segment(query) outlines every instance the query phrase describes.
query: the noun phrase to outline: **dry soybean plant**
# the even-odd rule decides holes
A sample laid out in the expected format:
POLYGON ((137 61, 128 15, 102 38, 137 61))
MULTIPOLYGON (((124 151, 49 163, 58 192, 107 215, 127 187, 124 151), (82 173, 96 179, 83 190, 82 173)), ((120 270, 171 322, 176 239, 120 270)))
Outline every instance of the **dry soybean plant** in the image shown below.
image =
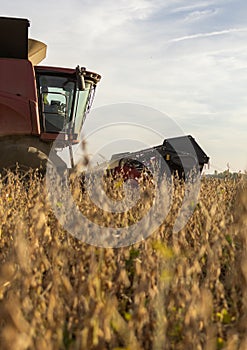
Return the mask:
MULTIPOLYGON (((47 198, 45 183, 34 173, 24 182, 16 175, 10 173, 0 181, 0 330, 0 349, 63 349, 104 349, 127 350, 150 349, 243 350, 247 349, 247 241, 246 237, 247 219, 247 188, 243 179, 229 179, 202 178, 200 197, 193 214, 185 227, 177 233, 173 233, 174 218, 183 194, 183 185, 175 185, 174 202, 164 223, 147 239, 128 247, 115 249, 90 246, 67 233, 55 217, 47 198)), ((77 194, 78 205, 85 211, 90 207, 82 193, 77 194)), ((139 212, 132 212, 132 220, 139 220, 139 212)), ((99 220, 95 211, 95 221, 99 220)), ((121 216, 119 226, 124 221, 121 216)))

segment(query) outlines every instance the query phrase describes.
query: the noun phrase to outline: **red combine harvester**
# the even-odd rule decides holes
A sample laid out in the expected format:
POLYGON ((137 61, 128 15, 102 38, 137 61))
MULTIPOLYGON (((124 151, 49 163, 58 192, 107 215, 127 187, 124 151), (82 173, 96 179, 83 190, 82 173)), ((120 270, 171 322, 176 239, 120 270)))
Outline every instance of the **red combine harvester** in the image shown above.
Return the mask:
MULTIPOLYGON (((75 69, 40 66, 36 65, 46 57, 46 45, 39 41, 28 39, 29 20, 25 19, 0 17, 0 147, 1 151, 0 160, 0 169, 15 169, 17 163, 21 169, 38 168, 45 169, 47 156, 55 139, 59 136, 61 148, 79 142, 79 137, 85 117, 91 106, 97 84, 101 78, 99 74, 88 71, 84 68, 76 67, 75 69)), ((60 165, 63 161, 57 156, 56 162, 60 165)))
MULTIPOLYGON (((46 57, 46 45, 40 41, 28 39, 29 20, 25 19, 0 17, 0 147, 1 151, 0 158, 0 169, 16 169, 17 163, 20 169, 39 168, 45 171, 48 157, 54 141, 59 148, 70 147, 71 168, 74 168, 72 145, 78 143, 84 120, 91 107, 97 83, 101 80, 101 76, 78 66, 74 69, 42 66, 37 65, 46 57)), ((166 139, 162 145, 132 153, 117 154, 112 157, 107 173, 114 176, 122 172, 125 178, 138 178, 145 169, 152 167, 154 163, 163 173, 168 168, 171 173, 176 173, 181 177, 195 166, 201 173, 204 164, 208 163, 209 158, 191 135, 166 139)), ((57 154, 53 152, 51 161, 58 167, 65 169, 66 165, 57 154)))

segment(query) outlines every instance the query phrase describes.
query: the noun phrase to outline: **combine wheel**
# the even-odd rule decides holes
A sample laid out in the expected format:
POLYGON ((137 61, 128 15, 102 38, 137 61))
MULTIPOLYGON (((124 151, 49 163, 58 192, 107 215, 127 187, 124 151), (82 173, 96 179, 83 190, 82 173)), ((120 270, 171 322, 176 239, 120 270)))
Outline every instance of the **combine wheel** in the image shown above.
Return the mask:
MULTIPOLYGON (((3 174, 6 170, 16 171, 21 173, 25 173, 31 169, 38 170, 41 174, 45 174, 46 170, 46 166, 48 159, 51 145, 41 141, 37 138, 28 136, 21 136, 19 137, 7 137, 3 138, 0 142, 0 170, 3 174)), ((61 166, 61 165, 66 166, 64 162, 55 154, 53 157, 53 162, 61 166)))

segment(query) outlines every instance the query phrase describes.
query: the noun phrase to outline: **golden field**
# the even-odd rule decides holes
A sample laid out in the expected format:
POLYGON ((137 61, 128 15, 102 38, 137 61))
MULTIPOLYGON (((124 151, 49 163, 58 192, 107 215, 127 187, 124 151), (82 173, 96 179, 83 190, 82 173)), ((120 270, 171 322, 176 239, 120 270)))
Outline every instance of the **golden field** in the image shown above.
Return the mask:
MULTIPOLYGON (((78 240, 66 232, 55 217, 47 199, 45 182, 34 175, 28 184, 10 173, 7 179, 0 180, 0 349, 30 349, 95 349, 136 350, 140 349, 213 350, 220 349, 247 350, 247 185, 241 176, 235 179, 202 178, 200 196, 192 217, 180 232, 173 234, 172 228, 179 204, 183 195, 183 186, 176 185, 174 203, 164 223, 147 239, 128 247, 112 249, 95 247, 78 240)), ((119 220, 120 228, 124 220, 138 220, 140 214, 137 209, 127 217, 115 215, 114 220, 119 220)), ((89 210, 85 199, 81 193, 76 199, 83 212, 89 210)), ((102 215, 93 210, 94 219, 97 223, 102 215)))

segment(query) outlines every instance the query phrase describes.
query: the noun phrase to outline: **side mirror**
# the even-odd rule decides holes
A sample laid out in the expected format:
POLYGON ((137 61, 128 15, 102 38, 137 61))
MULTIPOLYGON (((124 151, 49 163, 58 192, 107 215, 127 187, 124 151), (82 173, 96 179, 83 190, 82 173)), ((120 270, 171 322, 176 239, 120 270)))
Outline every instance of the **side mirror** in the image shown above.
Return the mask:
POLYGON ((80 91, 84 91, 86 88, 84 77, 82 73, 82 69, 80 69, 79 64, 76 68, 76 73, 78 88, 80 91))

